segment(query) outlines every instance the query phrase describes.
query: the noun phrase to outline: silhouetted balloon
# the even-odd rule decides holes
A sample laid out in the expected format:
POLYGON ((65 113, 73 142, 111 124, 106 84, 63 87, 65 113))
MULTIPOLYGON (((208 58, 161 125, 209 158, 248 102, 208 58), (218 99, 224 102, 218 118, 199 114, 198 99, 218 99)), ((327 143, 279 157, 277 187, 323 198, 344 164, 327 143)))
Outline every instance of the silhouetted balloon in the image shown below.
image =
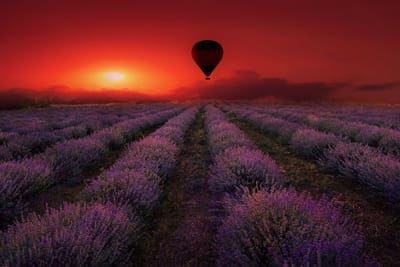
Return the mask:
POLYGON ((217 42, 212 40, 203 40, 198 42, 193 46, 192 51, 192 57, 196 63, 206 76, 206 80, 209 80, 210 75, 222 59, 223 55, 223 49, 221 45, 217 42))

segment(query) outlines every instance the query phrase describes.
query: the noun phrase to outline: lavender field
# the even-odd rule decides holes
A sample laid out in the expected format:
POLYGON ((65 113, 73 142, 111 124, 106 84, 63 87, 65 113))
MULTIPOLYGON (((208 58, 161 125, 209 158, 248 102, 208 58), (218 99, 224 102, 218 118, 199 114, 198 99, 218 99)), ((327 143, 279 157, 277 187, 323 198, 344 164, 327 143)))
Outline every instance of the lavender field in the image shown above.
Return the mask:
POLYGON ((214 103, 160 103, 130 105, 126 104, 54 107, 0 112, 0 266, 400 266, 400 108, 387 106, 348 106, 278 105, 255 103, 218 102, 214 103))

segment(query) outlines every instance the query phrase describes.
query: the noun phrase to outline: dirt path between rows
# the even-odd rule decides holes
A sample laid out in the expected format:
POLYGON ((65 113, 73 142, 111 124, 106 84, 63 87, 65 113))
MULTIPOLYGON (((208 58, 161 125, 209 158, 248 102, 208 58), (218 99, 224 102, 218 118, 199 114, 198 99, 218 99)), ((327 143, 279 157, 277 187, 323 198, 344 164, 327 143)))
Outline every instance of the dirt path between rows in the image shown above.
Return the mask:
POLYGON ((165 195, 161 201, 161 205, 153 219, 153 223, 144 239, 138 266, 213 266, 214 256, 211 247, 215 229, 210 211, 212 196, 208 189, 207 181, 211 158, 207 146, 207 136, 204 127, 205 112, 201 111, 187 133, 185 139, 175 172, 164 186, 165 195))
POLYGON ((384 266, 400 266, 400 214, 399 209, 388 203, 385 199, 375 195, 368 191, 362 186, 353 181, 326 173, 313 162, 302 159, 297 155, 287 146, 280 144, 278 140, 274 136, 263 133, 250 123, 239 119, 231 113, 227 113, 230 120, 246 133, 251 140, 265 153, 275 160, 284 176, 287 186, 293 186, 296 190, 310 192, 314 197, 319 197, 324 194, 331 198, 334 198, 343 203, 345 212, 348 212, 360 227, 365 236, 365 252, 374 257, 384 266))

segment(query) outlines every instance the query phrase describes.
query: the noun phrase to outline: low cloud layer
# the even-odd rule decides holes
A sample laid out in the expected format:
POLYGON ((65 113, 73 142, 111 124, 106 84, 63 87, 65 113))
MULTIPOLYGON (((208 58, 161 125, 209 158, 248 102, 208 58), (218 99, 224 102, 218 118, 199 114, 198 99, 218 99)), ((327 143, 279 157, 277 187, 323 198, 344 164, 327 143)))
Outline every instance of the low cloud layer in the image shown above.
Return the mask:
POLYGON ((289 82, 288 80, 279 78, 265 78, 256 72, 248 70, 241 70, 236 72, 234 78, 217 80, 210 84, 206 82, 189 87, 176 88, 175 93, 181 98, 188 98, 186 97, 205 99, 221 99, 234 100, 245 99, 247 100, 272 97, 280 100, 299 101, 315 101, 328 99, 329 95, 338 89, 348 86, 346 83, 330 83, 315 81, 317 82, 297 83, 289 82))
POLYGON ((396 82, 392 82, 388 83, 382 83, 370 84, 366 84, 360 85, 356 87, 357 90, 366 91, 379 91, 384 90, 393 89, 400 86, 400 83, 396 82))

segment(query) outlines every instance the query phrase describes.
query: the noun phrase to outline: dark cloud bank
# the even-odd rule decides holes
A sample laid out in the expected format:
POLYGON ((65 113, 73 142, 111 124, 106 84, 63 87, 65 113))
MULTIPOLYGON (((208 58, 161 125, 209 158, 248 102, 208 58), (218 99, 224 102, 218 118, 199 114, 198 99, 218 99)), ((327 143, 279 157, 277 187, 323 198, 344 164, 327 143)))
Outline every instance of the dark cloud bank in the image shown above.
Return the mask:
POLYGON ((190 87, 186 87, 178 88, 175 92, 180 98, 191 97, 203 99, 219 99, 236 100, 245 99, 247 100, 272 97, 279 100, 298 101, 311 101, 326 100, 330 94, 340 88, 348 86, 348 84, 342 83, 311 82, 303 83, 293 83, 281 78, 265 78, 256 72, 246 70, 236 71, 234 78, 217 80, 210 84, 206 82, 190 87))
POLYGON ((389 83, 384 83, 370 84, 360 85, 356 87, 358 90, 365 91, 379 91, 384 90, 393 89, 400 86, 400 83, 396 82, 391 82, 389 83))
POLYGON ((52 104, 72 104, 138 101, 190 100, 197 99, 238 100, 247 100, 264 99, 284 102, 286 101, 317 102, 322 101, 326 102, 331 101, 340 102, 348 100, 354 101, 361 100, 360 102, 373 102, 375 96, 381 96, 380 100, 391 97, 393 92, 398 93, 400 84, 395 82, 385 83, 355 85, 347 83, 331 83, 316 81, 312 82, 300 83, 291 82, 285 79, 279 78, 269 78, 263 77, 255 71, 247 70, 241 70, 236 72, 232 78, 226 79, 219 79, 208 82, 200 82, 191 86, 174 89, 171 94, 156 96, 148 95, 125 89, 114 90, 106 89, 98 91, 91 91, 60 86, 53 87, 42 90, 15 89, 5 90, 0 93, 0 109, 7 109, 52 104), (368 95, 366 100, 365 95, 368 95))
POLYGON ((241 70, 236 72, 232 78, 215 80, 214 82, 204 82, 188 87, 179 88, 175 90, 175 97, 179 99, 197 98, 202 99, 243 100, 251 100, 260 99, 271 100, 281 102, 355 102, 366 103, 400 103, 400 83, 393 82, 370 84, 356 84, 344 82, 336 82, 332 83, 320 81, 316 81, 300 83, 293 82, 280 78, 271 78, 263 77, 257 72, 250 70, 241 70))

